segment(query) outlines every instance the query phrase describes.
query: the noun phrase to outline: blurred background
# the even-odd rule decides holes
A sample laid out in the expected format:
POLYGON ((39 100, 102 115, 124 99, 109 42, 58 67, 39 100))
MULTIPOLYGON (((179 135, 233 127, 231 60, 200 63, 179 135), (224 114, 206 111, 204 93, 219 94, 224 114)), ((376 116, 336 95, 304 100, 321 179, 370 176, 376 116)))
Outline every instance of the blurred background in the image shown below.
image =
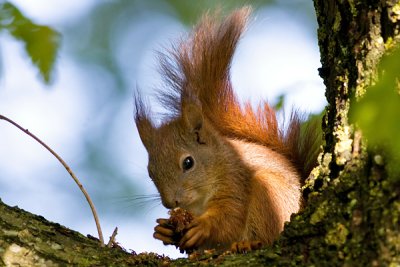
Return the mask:
MULTIPOLYGON (((61 33, 61 44, 50 83, 45 83, 37 68, 32 64, 22 44, 5 31, 0 31, 0 114, 10 117, 38 136, 57 152, 72 168, 93 199, 100 217, 103 233, 107 241, 115 226, 119 228, 117 240, 126 249, 138 252, 151 251, 174 257, 184 256, 173 247, 166 247, 152 237, 156 218, 167 217, 167 211, 154 196, 158 193, 147 175, 147 154, 139 139, 133 119, 133 92, 137 87, 145 95, 151 95, 161 82, 157 69, 156 52, 162 50, 192 27, 204 11, 220 8, 226 13, 236 7, 243 6, 248 1, 201 1, 167 0, 138 1, 122 0, 71 0, 67 1, 39 0, 32 1, 12 0, 10 2, 35 23, 49 26, 61 33)), ((250 26, 240 43, 234 58, 231 73, 234 87, 242 99, 251 101, 255 104, 264 97, 274 105, 284 96, 285 109, 290 110, 292 106, 311 113, 320 113, 325 106, 324 87, 316 69, 320 66, 316 32, 317 27, 312 1, 299 0, 252 1, 254 12, 250 26)), ((22 208, 85 234, 97 235, 94 221, 85 199, 66 171, 51 154, 30 138, 12 126, 0 120, 0 197, 7 205, 17 205, 22 208)), ((152 105, 157 110, 155 101, 152 105)))

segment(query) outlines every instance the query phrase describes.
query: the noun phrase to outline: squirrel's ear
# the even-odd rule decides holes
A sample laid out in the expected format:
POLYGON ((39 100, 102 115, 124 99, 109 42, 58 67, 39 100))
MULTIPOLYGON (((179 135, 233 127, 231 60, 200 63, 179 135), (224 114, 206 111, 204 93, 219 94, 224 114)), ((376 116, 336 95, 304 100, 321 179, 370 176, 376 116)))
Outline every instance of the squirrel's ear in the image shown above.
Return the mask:
POLYGON ((142 142, 146 148, 147 150, 152 142, 152 141, 154 133, 154 127, 148 115, 149 113, 139 94, 136 94, 135 99, 135 122, 142 142))
POLYGON ((186 102, 182 103, 182 118, 185 124, 190 131, 194 133, 200 133, 202 129, 203 125, 203 117, 201 105, 197 103, 193 102, 186 102))
POLYGON ((145 146, 147 150, 152 142, 154 132, 154 128, 151 122, 147 117, 143 117, 135 116, 135 120, 139 135, 144 146, 145 146))

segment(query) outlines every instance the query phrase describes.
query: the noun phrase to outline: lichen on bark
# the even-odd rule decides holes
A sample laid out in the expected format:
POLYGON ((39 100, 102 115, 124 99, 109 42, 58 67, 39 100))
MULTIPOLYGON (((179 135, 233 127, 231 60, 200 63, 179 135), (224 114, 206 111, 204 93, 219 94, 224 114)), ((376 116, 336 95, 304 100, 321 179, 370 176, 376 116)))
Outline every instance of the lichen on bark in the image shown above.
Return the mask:
MULTIPOLYGON (((392 45, 399 40, 399 20, 393 20, 398 3, 393 5, 393 1, 337 1, 315 0, 315 4, 319 26, 318 32, 322 66, 320 72, 326 86, 326 93, 328 104, 324 127, 325 139, 324 154, 321 158, 329 157, 333 159, 329 162, 329 172, 315 177, 309 181, 305 188, 308 204, 301 217, 296 228, 306 232, 307 224, 311 224, 309 228, 320 226, 318 234, 313 240, 300 245, 308 254, 308 262, 323 264, 321 260, 325 259, 325 264, 334 265, 344 264, 361 266, 373 263, 386 264, 400 264, 399 258, 400 250, 394 241, 399 239, 399 226, 398 222, 400 197, 399 185, 391 181, 384 164, 377 164, 374 158, 376 152, 367 147, 366 143, 356 125, 349 124, 347 112, 357 97, 361 97, 368 88, 377 79, 377 64, 388 47, 385 43, 389 39, 392 45), (314 253, 324 247, 320 257, 314 253), (333 257, 328 257, 331 249, 333 257)), ((297 234, 286 237, 286 229, 282 239, 293 239, 297 234)), ((325 167, 321 163, 319 168, 325 167)))

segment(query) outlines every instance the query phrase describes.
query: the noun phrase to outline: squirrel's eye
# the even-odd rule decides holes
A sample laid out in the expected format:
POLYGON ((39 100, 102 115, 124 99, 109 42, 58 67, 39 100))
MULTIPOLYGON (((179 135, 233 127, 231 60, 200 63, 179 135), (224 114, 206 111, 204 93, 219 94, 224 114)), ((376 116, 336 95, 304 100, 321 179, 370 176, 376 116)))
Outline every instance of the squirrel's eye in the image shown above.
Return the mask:
POLYGON ((194 164, 194 160, 191 156, 187 156, 183 161, 182 164, 182 168, 185 172, 186 171, 192 168, 194 164))

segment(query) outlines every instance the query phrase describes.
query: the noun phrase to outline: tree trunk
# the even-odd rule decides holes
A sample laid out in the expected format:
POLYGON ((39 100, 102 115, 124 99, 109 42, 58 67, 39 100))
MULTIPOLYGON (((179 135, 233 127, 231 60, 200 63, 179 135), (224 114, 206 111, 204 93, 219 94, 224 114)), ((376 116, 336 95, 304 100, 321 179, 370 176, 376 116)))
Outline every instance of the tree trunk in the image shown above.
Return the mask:
MULTIPOLYGON (((376 79, 377 63, 388 48, 400 41, 400 2, 391 0, 372 1, 350 0, 314 0, 319 27, 318 34, 322 66, 319 72, 325 83, 328 104, 323 122, 323 129, 325 141, 318 168, 314 169, 304 189, 304 196, 307 202, 302 212, 292 216, 291 222, 287 224, 280 238, 272 247, 244 255, 232 255, 218 256, 210 254, 196 260, 194 264, 201 262, 231 265, 270 265, 295 266, 300 265, 333 266, 343 265, 352 266, 387 265, 400 266, 400 186, 398 180, 388 174, 382 161, 382 157, 366 147, 361 131, 349 123, 348 112, 356 97, 362 96, 372 82, 376 79)), ((120 266, 133 264, 154 265, 158 264, 187 265, 189 260, 171 261, 153 254, 146 254, 135 256, 117 248, 100 248, 97 242, 56 224, 52 224, 39 217, 31 215, 17 209, 0 204, 0 264, 18 263, 22 265, 34 263, 46 266, 72 264, 81 266, 98 265, 116 265, 120 266)))
POLYGON ((400 262, 400 187, 399 180, 389 176, 379 156, 367 148, 361 132, 348 121, 348 112, 357 97, 361 97, 377 77, 377 64, 387 49, 400 41, 400 1, 390 1, 314 0, 319 27, 318 36, 322 66, 319 71, 325 85, 328 104, 323 122, 323 129, 325 141, 319 167, 314 170, 303 192, 308 204, 302 213, 292 217, 292 221, 285 230, 278 244, 280 255, 286 257, 290 263, 320 266, 359 266, 382 265, 398 266, 400 262))

